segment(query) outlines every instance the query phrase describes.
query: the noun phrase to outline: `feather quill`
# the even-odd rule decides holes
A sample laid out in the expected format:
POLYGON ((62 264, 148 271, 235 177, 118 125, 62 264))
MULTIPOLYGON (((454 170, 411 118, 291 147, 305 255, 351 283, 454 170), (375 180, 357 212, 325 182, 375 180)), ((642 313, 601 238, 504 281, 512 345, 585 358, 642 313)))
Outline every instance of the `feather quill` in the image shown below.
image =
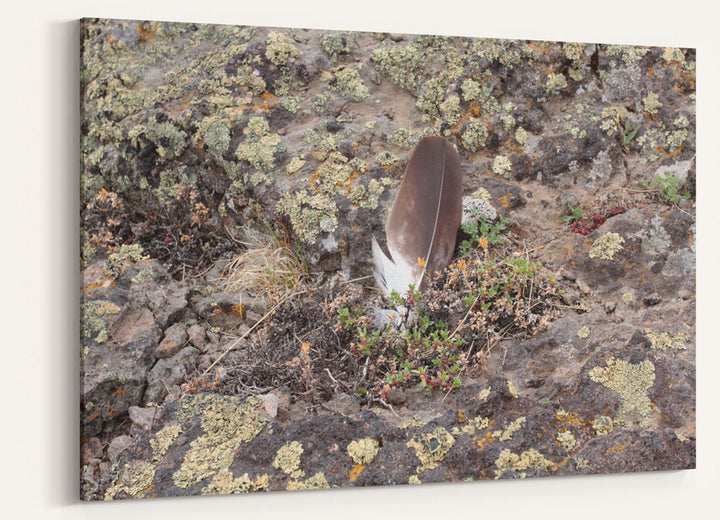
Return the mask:
POLYGON ((426 286, 426 274, 442 271, 450 262, 462 216, 462 183, 463 175, 459 157, 451 143, 441 136, 430 136, 420 140, 412 152, 400 187, 390 212, 386 226, 387 247, 390 257, 386 256, 375 238, 372 239, 375 281, 387 296, 394 291, 400 294, 406 293, 410 285, 422 291, 426 286))

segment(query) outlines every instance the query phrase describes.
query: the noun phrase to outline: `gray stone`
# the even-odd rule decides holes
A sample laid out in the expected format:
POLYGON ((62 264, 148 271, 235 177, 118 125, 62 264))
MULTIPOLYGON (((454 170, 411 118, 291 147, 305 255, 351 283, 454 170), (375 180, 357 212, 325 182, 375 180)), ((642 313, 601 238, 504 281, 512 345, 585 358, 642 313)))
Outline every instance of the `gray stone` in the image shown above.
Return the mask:
POLYGON ((145 431, 150 431, 153 427, 155 418, 159 411, 158 407, 150 406, 144 408, 136 406, 133 406, 128 409, 130 419, 134 425, 145 431))
POLYGON ((181 350, 188 343, 188 336, 183 323, 176 323, 172 325, 165 331, 163 339, 154 351, 154 356, 159 359, 171 357, 181 350))
POLYGON ((205 329, 202 325, 198 324, 194 324, 187 328, 187 333, 190 340, 191 344, 200 350, 205 353, 207 344, 207 338, 206 334, 205 329))
POLYGON ((134 443, 133 438, 127 435, 122 435, 113 439, 110 444, 108 448, 108 456, 111 463, 116 464, 122 454, 126 449, 134 443))
POLYGON ((154 367, 150 371, 147 380, 148 385, 143 398, 143 401, 146 406, 150 403, 162 403, 172 386, 180 384, 185 381, 186 376, 193 370, 196 364, 198 354, 198 350, 193 347, 188 346, 183 349, 172 357, 158 360, 154 367))

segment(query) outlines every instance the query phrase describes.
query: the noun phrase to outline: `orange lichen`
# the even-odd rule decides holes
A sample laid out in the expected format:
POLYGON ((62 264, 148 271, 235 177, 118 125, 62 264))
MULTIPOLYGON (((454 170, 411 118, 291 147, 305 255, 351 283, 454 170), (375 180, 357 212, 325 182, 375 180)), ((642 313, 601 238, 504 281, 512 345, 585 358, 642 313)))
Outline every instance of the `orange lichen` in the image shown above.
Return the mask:
POLYGON ((366 465, 362 464, 358 464, 354 466, 353 467, 348 474, 350 482, 355 482, 364 469, 365 469, 366 465))

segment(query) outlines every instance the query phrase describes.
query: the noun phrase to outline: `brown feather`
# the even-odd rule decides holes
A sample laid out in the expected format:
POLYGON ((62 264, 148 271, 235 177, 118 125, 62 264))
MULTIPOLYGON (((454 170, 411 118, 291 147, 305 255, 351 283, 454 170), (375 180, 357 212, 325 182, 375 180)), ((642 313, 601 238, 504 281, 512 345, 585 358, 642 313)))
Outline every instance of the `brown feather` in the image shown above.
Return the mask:
POLYGON ((463 175, 459 157, 451 143, 441 136, 430 136, 420 140, 413 150, 386 225, 387 243, 395 264, 402 264, 413 270, 411 279, 416 280, 418 289, 423 289, 426 284, 424 274, 442 271, 450 262, 462 216, 462 185, 463 175))

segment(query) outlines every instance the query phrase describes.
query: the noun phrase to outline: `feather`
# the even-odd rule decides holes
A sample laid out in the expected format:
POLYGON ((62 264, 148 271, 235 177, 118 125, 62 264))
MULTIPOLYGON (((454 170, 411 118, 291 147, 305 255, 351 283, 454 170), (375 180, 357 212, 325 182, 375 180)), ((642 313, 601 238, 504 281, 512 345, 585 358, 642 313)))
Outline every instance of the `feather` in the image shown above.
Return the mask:
POLYGON ((393 291, 403 294, 407 292, 409 284, 422 291, 426 286, 425 274, 442 271, 449 263, 455 246, 456 236, 462 219, 462 183, 463 175, 459 157, 451 143, 441 136, 430 136, 420 140, 412 152, 400 187, 390 212, 386 226, 387 247, 390 257, 386 256, 374 236, 372 242, 375 280, 387 296, 393 291))

